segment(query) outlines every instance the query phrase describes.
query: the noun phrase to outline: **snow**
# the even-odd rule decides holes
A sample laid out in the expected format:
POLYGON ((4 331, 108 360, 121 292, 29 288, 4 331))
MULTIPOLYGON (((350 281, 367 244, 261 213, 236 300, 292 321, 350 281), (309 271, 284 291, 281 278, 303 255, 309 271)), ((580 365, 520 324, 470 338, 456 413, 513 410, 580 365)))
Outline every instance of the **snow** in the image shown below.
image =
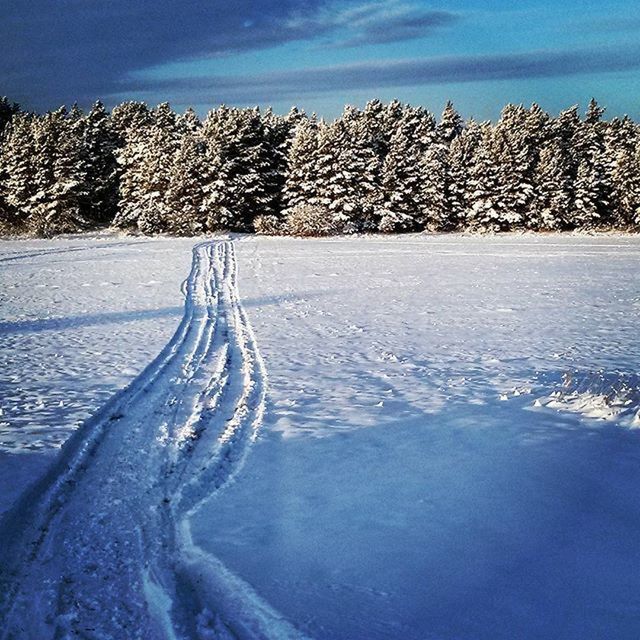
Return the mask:
MULTIPOLYGON (((167 561, 158 548, 170 539, 147 496, 169 496, 174 543, 167 542, 182 580, 198 587, 190 637, 306 637, 323 638, 636 638, 640 608, 640 434, 635 428, 640 407, 639 281, 640 239, 629 235, 408 236, 299 240, 289 238, 238 237, 233 243, 241 306, 223 305, 219 335, 212 318, 199 326, 181 373, 144 373, 119 421, 131 426, 129 438, 141 450, 118 442, 128 432, 121 423, 68 499, 67 516, 53 517, 52 545, 64 540, 64 518, 77 523, 92 517, 80 498, 91 496, 95 510, 112 514, 119 538, 136 549, 133 515, 144 506, 144 534, 152 542, 146 565, 130 552, 124 567, 132 573, 141 567, 131 607, 142 599, 168 638, 191 609, 172 593, 167 561), (165 450, 180 470, 180 485, 171 474, 145 485, 165 450), (209 415, 220 430, 210 450, 201 421, 209 415), (115 473, 102 489, 99 481, 107 469, 123 469, 129 485, 115 473), (153 442, 142 442, 143 425, 156 424, 153 442), (143 388, 156 409, 145 419, 143 388)), ((10 504, 29 477, 42 475, 42 461, 117 389, 129 383, 169 340, 182 316, 180 285, 189 272, 193 240, 93 238, 1 243, 2 503, 10 504)), ((80 586, 92 584, 73 554, 84 538, 71 534, 61 558, 45 561, 53 584, 56 565, 72 558, 66 572, 73 576, 75 562, 80 586)), ((58 612, 71 634, 83 613, 58 612)), ((85 535, 113 533, 102 517, 85 535)), ((217 269, 217 290, 222 296, 228 271, 217 269)), ((108 596, 118 598, 119 579, 108 596)), ((103 596, 84 589, 99 604, 103 596)))
POLYGON ((534 407, 542 407, 571 412, 593 419, 612 421, 631 428, 640 426, 640 377, 636 374, 628 374, 600 372, 586 374, 580 371, 564 372, 560 387, 547 396, 542 396, 535 401, 534 407))
POLYGON ((189 269, 193 240, 155 240, 98 235, 61 238, 54 240, 13 240, 0 242, 0 487, 0 511, 5 510, 32 476, 40 474, 51 461, 55 452, 84 419, 97 410, 117 390, 130 382, 169 340, 183 312, 183 298, 179 288, 189 269))
POLYGON ((618 421, 596 421, 566 410, 534 409, 535 401, 563 389, 566 372, 576 372, 584 387, 603 392, 592 381, 604 370, 611 389, 623 375, 639 371, 640 347, 637 343, 640 243, 637 237, 524 236, 472 237, 451 236, 307 240, 252 238, 239 242, 240 284, 270 380, 269 404, 260 437, 241 476, 200 510, 191 524, 194 542, 213 554, 311 638, 568 638, 635 637, 640 609, 637 602, 640 514, 640 441, 618 421))

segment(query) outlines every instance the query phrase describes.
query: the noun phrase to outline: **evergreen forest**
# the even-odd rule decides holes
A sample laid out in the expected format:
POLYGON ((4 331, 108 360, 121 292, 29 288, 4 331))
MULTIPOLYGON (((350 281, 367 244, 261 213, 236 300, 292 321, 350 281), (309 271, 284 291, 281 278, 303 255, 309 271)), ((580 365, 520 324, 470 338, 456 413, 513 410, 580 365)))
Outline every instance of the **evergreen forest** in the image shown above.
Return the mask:
POLYGON ((538 106, 507 105, 496 122, 465 121, 449 102, 439 118, 420 106, 372 100, 362 110, 349 106, 331 123, 293 108, 286 116, 253 108, 217 107, 202 120, 192 109, 177 115, 166 102, 152 109, 142 102, 125 102, 109 111, 98 101, 87 113, 75 106, 40 115, 24 111, 6 98, 0 98, 0 232, 48 236, 108 227, 153 234, 195 235, 209 232, 234 231, 269 234, 324 235, 347 233, 431 231, 586 230, 633 230, 640 227, 640 127, 628 117, 604 119, 604 109, 593 99, 584 114, 574 106, 553 117, 538 106))

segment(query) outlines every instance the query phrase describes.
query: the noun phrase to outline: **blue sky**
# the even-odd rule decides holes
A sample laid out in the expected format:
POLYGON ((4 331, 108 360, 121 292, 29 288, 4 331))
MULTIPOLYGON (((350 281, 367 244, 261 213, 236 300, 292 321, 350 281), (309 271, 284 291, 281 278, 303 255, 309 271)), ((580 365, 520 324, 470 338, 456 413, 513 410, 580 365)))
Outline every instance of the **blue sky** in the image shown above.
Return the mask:
POLYGON ((32 109, 45 110, 76 101, 85 106, 99 98, 111 105, 123 100, 144 100, 152 104, 168 99, 177 110, 193 105, 201 114, 218 104, 273 106, 277 112, 286 112, 292 104, 328 118, 336 117, 345 103, 362 105, 370 98, 399 99, 439 111, 450 98, 466 117, 495 118, 504 104, 538 102, 552 113, 576 103, 584 106, 592 95, 608 108, 607 115, 640 114, 640 7, 630 1, 612 0, 562 2, 558 0, 457 0, 426 2, 418 0, 345 1, 241 0, 224 2, 215 0, 0 0, 0 39, 4 48, 0 60, 0 92, 32 109))

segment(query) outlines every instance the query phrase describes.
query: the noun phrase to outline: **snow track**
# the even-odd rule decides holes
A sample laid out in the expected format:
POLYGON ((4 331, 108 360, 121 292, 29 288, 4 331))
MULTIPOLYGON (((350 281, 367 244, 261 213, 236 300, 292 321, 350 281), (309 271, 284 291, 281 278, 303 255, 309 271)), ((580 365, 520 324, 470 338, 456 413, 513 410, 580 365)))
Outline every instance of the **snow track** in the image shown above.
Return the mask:
POLYGON ((265 404, 266 375, 249 322, 239 300, 235 251, 231 241, 201 243, 194 248, 192 270, 184 286, 185 314, 176 334, 155 361, 131 384, 88 421, 66 445, 57 465, 3 520, 1 532, 0 639, 37 638, 158 639, 165 638, 290 638, 302 636, 215 558, 192 545, 189 520, 202 503, 227 484, 241 469, 262 420, 265 404))

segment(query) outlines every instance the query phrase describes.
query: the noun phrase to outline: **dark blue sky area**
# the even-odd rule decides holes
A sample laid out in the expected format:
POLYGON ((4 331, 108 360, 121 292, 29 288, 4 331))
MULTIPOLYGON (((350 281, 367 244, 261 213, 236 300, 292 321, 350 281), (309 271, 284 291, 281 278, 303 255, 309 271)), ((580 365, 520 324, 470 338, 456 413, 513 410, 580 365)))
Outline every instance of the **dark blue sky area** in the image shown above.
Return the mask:
POLYGON ((506 102, 538 102, 553 113, 576 102, 584 106, 592 95, 608 107, 608 115, 640 115, 640 13, 635 2, 613 0, 560 2, 556 0, 455 0, 431 2, 386 0, 376 2, 342 1, 243 0, 231 2, 195 0, 3 0, 0 6, 0 93, 32 109, 45 110, 76 101, 86 106, 99 97, 110 105, 123 100, 170 101, 178 110, 192 105, 202 113, 219 103, 270 106, 283 113, 293 104, 330 118, 338 114, 345 103, 361 104, 374 97, 405 100, 438 111, 451 98, 466 117, 494 118, 506 102))

